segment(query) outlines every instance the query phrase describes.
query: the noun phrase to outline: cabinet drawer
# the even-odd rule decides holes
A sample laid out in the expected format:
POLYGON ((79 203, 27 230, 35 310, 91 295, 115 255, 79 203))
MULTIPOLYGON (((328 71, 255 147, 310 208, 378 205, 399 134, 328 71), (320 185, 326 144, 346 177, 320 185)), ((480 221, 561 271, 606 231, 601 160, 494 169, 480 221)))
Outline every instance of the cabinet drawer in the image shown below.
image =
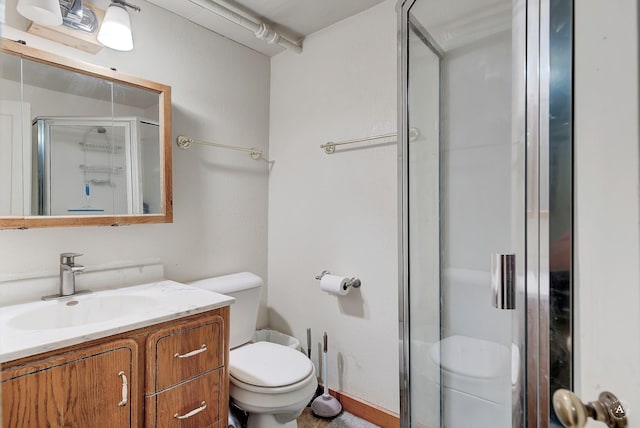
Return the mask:
POLYGON ((221 411, 220 388, 223 370, 219 369, 208 374, 184 383, 151 396, 146 396, 146 428, 203 428, 223 426, 219 422, 221 411))
POLYGON ((160 330, 149 336, 147 343, 147 363, 148 375, 146 385, 147 394, 161 391, 171 386, 195 377, 203 373, 216 369, 224 364, 223 357, 224 356, 222 339, 224 330, 224 322, 221 316, 214 316, 200 320, 160 330))

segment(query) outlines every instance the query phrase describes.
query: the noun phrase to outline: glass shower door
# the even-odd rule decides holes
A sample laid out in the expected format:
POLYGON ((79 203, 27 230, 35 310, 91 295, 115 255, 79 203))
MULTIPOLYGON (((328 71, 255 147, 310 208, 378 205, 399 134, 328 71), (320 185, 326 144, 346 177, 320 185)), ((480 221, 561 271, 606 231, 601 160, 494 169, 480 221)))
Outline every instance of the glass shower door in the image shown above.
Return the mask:
POLYGON ((407 87, 405 91, 407 111, 402 124, 405 140, 403 151, 403 262, 405 266, 403 305, 404 336, 403 385, 408 391, 402 404, 403 422, 410 421, 411 427, 484 428, 523 426, 524 316, 523 276, 525 227, 524 178, 524 148, 520 137, 521 123, 513 118, 520 100, 514 96, 513 66, 520 38, 512 32, 512 22, 516 14, 512 1, 413 0, 402 5, 407 12, 402 34, 406 36, 407 87), (501 280, 514 300, 513 308, 508 305, 497 307, 492 286, 492 259, 498 254, 515 255, 515 268, 503 267, 501 280))
POLYGON ((408 76, 410 111, 408 187, 410 206, 409 228, 410 232, 408 241, 410 257, 408 265, 411 290, 409 302, 411 327, 409 349, 411 353, 410 370, 412 377, 410 397, 420 397, 421 404, 412 406, 412 419, 427 427, 440 427, 440 405, 439 370, 428 357, 434 346, 440 340, 439 240, 439 176, 440 56, 437 50, 426 39, 417 22, 410 20, 408 34, 411 71, 408 76))

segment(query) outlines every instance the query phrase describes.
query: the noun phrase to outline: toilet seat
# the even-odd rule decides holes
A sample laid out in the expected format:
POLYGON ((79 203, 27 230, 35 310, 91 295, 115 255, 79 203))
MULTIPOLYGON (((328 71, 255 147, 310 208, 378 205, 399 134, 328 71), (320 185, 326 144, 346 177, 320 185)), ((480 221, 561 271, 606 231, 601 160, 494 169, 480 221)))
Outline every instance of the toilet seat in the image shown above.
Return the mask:
POLYGON ((313 364, 304 354, 289 347, 269 342, 257 342, 244 345, 230 351, 229 365, 231 382, 241 387, 253 387, 253 390, 257 389, 264 390, 267 394, 269 389, 275 389, 271 393, 283 392, 297 387, 299 383, 306 380, 313 372, 313 364), (286 388, 290 385, 294 388, 286 388))
POLYGON ((230 377, 230 382, 232 386, 249 392, 262 394, 265 395, 271 395, 284 394, 306 388, 308 384, 315 383, 317 386, 317 380, 314 373, 310 373, 307 377, 296 383, 279 387, 261 387, 245 383, 231 376, 230 377))

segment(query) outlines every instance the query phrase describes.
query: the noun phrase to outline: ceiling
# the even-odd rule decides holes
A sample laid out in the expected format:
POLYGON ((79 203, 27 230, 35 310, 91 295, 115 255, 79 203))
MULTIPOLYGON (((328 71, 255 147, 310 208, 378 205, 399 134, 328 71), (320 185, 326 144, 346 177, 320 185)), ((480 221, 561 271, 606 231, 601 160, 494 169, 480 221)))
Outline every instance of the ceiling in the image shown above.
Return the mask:
MULTIPOLYGON (((297 40, 383 2, 385 0, 216 0, 216 2, 234 11, 248 13, 259 18, 287 37, 293 40, 297 40)), ((285 49, 277 45, 271 45, 258 39, 249 31, 188 0, 147 0, 152 3, 186 18, 193 22, 257 51, 269 56, 282 52, 285 49)))

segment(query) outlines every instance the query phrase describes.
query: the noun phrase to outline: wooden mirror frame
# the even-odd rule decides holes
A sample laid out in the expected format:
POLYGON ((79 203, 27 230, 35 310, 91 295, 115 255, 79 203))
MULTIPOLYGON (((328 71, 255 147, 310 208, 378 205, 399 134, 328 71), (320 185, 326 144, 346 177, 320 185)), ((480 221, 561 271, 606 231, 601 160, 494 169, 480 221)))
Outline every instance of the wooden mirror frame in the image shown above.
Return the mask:
POLYGON ((63 57, 27 46, 21 42, 17 42, 2 38, 0 42, 0 51, 6 54, 18 56, 22 58, 113 82, 154 92, 159 95, 160 151, 160 162, 162 167, 160 172, 161 194, 161 213, 155 214, 133 214, 66 216, 0 216, 0 229, 19 229, 49 227, 84 226, 98 225, 113 226, 135 224, 170 223, 173 221, 172 182, 172 155, 171 138, 172 134, 171 117, 171 87, 166 85, 121 73, 113 69, 108 69, 80 61, 63 57))

